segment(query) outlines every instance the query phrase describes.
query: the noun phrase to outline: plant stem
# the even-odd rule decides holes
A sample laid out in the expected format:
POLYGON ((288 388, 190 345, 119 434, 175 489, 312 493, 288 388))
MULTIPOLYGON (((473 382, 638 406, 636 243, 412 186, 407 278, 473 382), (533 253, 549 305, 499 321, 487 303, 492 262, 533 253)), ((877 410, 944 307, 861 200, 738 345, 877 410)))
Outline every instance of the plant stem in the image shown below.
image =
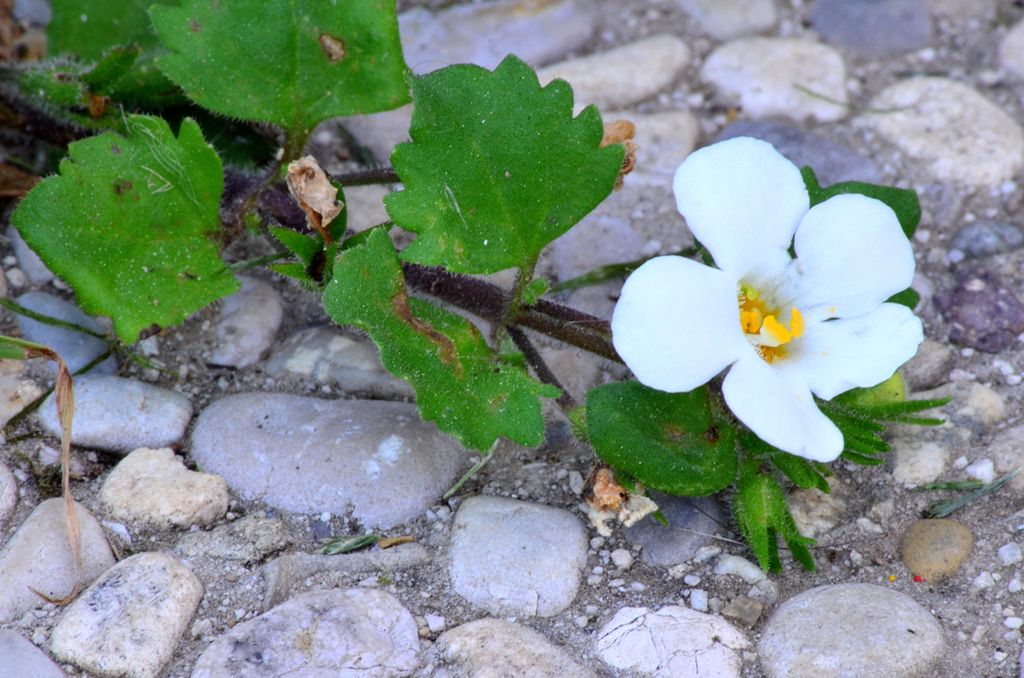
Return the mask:
POLYGON ((546 363, 533 343, 522 329, 509 325, 506 329, 513 341, 521 351, 539 379, 544 383, 551 385, 559 389, 562 393, 556 401, 563 410, 569 410, 576 406, 576 401, 562 385, 546 363))
POLYGON ((400 183, 401 181, 396 171, 391 166, 383 166, 341 174, 331 175, 330 178, 339 183, 344 187, 351 186, 379 184, 389 184, 400 183))
POLYGON ((495 442, 485 455, 484 455, 441 497, 446 501, 450 498, 461 488, 463 484, 469 480, 485 466, 492 458, 500 441, 496 440, 495 442))
POLYGON ((20 305, 15 302, 5 298, 0 298, 0 306, 14 313, 31 319, 44 324, 77 332, 101 339, 105 341, 109 341, 107 335, 89 329, 73 323, 39 313, 20 305))

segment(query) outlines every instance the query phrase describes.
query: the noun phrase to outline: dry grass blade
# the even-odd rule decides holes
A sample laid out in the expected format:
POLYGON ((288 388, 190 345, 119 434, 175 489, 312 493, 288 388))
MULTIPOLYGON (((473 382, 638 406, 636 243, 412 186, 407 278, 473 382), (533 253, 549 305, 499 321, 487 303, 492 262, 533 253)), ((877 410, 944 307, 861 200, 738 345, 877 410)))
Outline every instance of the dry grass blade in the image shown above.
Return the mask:
POLYGON ((23 340, 2 336, 0 340, 0 358, 24 359, 43 358, 57 363, 57 375, 54 389, 56 406, 61 427, 61 445, 62 491, 65 505, 69 547, 72 552, 75 569, 75 583, 71 591, 63 598, 54 598, 33 588, 31 590, 45 600, 58 605, 65 605, 71 602, 81 590, 83 585, 83 570, 80 528, 70 483, 70 461, 72 425, 74 409, 73 383, 71 373, 61 356, 51 348, 23 340))

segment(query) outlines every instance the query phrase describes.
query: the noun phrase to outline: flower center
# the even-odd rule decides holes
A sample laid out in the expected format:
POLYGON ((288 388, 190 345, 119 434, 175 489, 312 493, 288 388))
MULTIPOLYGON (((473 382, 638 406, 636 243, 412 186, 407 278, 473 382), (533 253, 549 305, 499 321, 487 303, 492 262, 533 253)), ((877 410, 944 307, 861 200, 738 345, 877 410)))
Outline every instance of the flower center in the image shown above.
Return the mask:
POLYGON ((758 290, 747 284, 741 284, 738 295, 740 324, 746 337, 754 346, 760 356, 768 363, 787 357, 785 345, 802 336, 805 328, 803 316, 795 306, 790 309, 788 327, 779 319, 783 316, 779 309, 769 306, 758 290))

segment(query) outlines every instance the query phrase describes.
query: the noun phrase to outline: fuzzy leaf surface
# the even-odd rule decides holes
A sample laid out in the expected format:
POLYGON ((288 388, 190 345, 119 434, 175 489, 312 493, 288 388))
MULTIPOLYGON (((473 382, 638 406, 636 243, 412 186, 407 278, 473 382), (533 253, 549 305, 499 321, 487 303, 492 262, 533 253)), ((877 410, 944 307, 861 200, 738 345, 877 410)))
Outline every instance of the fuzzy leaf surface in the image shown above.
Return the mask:
POLYGON ((510 55, 493 72, 474 65, 454 65, 411 80, 414 109, 410 134, 412 141, 397 146, 390 160, 404 184, 404 190, 389 195, 384 202, 394 223, 419 235, 403 252, 402 259, 426 265, 440 265, 461 273, 489 273, 532 262, 544 246, 567 231, 611 193, 625 153, 620 144, 600 148, 604 130, 597 110, 590 106, 574 118, 572 92, 568 84, 558 79, 542 89, 532 68, 510 55))
POLYGON ((688 393, 666 393, 649 388, 637 382, 619 382, 599 386, 589 391, 586 403, 586 425, 590 442, 598 456, 617 470, 623 471, 649 487, 672 494, 690 496, 707 495, 729 486, 737 478, 736 431, 723 425, 713 427, 706 388, 702 387, 688 393))
POLYGON ((782 489, 772 477, 761 473, 756 460, 750 460, 743 465, 733 502, 734 514, 741 532, 754 553, 762 570, 773 572, 781 571, 777 540, 779 536, 783 537, 795 558, 810 572, 815 569, 813 556, 808 547, 814 544, 814 540, 802 536, 790 512, 782 489))
POLYGON ((215 151, 205 142, 197 125, 186 118, 176 138, 163 119, 132 115, 127 121, 127 137, 110 132, 72 143, 57 175, 44 179, 23 200, 11 219, 26 241, 52 271, 75 288, 80 307, 88 314, 110 316, 117 334, 124 343, 134 343, 143 329, 175 325, 208 304, 237 290, 238 284, 219 257, 216 234, 220 227, 219 202, 223 187, 222 165, 215 151))
POLYGON ((183 0, 179 7, 157 6, 152 9, 153 24, 164 46, 170 51, 156 60, 161 70, 184 89, 187 96, 198 104, 219 114, 252 121, 274 123, 297 135, 305 134, 321 121, 333 117, 368 113, 396 108, 409 100, 394 0, 336 0, 332 2, 309 2, 305 0, 218 0, 183 0))
POLYGON ((383 365, 415 388, 417 404, 423 419, 435 422, 440 430, 453 435, 469 447, 482 451, 490 448, 499 436, 527 446, 537 446, 543 441, 544 427, 540 397, 557 397, 558 390, 534 381, 522 368, 497 360, 477 328, 465 319, 426 302, 408 296, 399 258, 387 233, 376 229, 364 243, 343 251, 333 265, 334 276, 324 293, 324 306, 331 318, 339 324, 354 325, 366 331, 379 347, 383 365))

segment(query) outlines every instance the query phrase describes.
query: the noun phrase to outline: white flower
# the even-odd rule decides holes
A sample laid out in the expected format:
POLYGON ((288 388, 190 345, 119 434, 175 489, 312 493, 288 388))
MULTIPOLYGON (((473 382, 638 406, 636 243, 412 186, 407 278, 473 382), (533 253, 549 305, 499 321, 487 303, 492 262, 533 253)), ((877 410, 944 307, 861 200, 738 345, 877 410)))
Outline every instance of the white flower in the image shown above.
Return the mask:
POLYGON ((677 204, 695 237, 709 250, 718 269, 676 256, 655 257, 637 269, 626 282, 612 318, 613 341, 617 351, 642 384, 668 392, 692 391, 729 367, 721 390, 735 416, 766 442, 788 452, 821 462, 834 460, 845 448, 842 433, 817 407, 812 394, 826 400, 855 387, 870 387, 887 379, 914 354, 923 338, 922 324, 908 308, 884 300, 910 286, 914 271, 914 255, 893 210, 880 201, 860 195, 838 195, 812 208, 799 169, 767 143, 751 138, 735 138, 693 152, 678 169, 673 183, 677 204))

